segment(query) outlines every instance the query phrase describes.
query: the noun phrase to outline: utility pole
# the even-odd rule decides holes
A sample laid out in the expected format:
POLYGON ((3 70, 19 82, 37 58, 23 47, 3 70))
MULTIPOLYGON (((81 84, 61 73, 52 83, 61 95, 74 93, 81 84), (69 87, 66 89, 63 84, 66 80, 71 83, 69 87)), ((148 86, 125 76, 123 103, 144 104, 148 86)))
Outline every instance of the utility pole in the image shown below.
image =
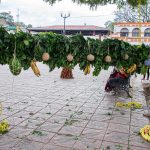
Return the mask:
POLYGON ((19 23, 19 18, 20 16, 19 12, 19 8, 17 11, 17 16, 16 14, 17 20, 18 25, 19 23))
POLYGON ((19 32, 20 28, 19 30, 19 19, 20 15, 19 12, 19 8, 17 11, 17 16, 16 14, 17 20, 16 32, 19 32))
POLYGON ((66 32, 65 28, 66 20, 69 16, 70 18, 70 13, 66 15, 66 13, 64 16, 61 12, 61 16, 64 20, 64 26, 63 33, 65 36, 66 32))

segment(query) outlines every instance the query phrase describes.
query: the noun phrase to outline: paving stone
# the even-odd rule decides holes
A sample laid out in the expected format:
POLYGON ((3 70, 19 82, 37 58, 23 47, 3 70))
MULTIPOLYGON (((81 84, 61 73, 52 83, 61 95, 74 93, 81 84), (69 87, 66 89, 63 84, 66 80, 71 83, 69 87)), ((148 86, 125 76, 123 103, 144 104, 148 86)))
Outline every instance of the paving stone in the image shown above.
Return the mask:
POLYGON ((107 131, 107 132, 104 138, 105 141, 116 142, 127 145, 128 143, 128 141, 129 135, 124 133, 117 132, 111 131, 107 131))
POLYGON ((4 119, 8 120, 10 124, 10 131, 4 135, 0 135, 0 150, 89 150, 101 150, 101 148, 108 149, 109 147, 113 150, 122 149, 127 149, 129 143, 130 150, 148 150, 150 146, 148 142, 144 141, 142 137, 138 134, 141 128, 147 124, 150 124, 149 120, 142 115, 146 112, 146 103, 139 75, 137 78, 130 78, 133 83, 133 88, 131 91, 133 98, 131 99, 127 98, 126 93, 122 92, 118 95, 115 96, 111 93, 104 93, 104 87, 112 68, 107 71, 102 70, 100 75, 97 77, 93 77, 92 74, 86 76, 76 67, 73 71, 75 78, 72 80, 63 80, 59 78, 60 70, 56 69, 52 72, 48 73, 48 67, 38 63, 39 64, 42 75, 41 77, 37 78, 30 69, 27 71, 22 71, 21 75, 15 77, 14 87, 12 92, 12 84, 13 78, 9 70, 8 66, 4 67, 0 66, 1 71, 0 78, 0 91, 1 101, 3 105, 3 113, 0 117, 0 121, 4 119), (116 108, 115 103, 119 101, 126 102, 132 101, 135 100, 145 106, 141 109, 132 110, 123 108, 116 108))
POLYGON ((108 133, 110 131, 120 132, 128 134, 129 132, 129 125, 117 124, 113 123, 109 123, 108 130, 107 128, 108 133))
POLYGON ((31 132, 30 133, 26 138, 31 141, 40 142, 44 143, 48 143, 50 140, 55 134, 55 133, 50 132, 37 129, 36 129, 31 132))
POLYGON ((146 141, 139 135, 131 135, 130 138, 130 145, 132 146, 136 146, 139 147, 137 146, 141 147, 150 148, 150 142, 146 141))
POLYGON ((87 128, 85 128, 80 136, 81 138, 82 140, 82 138, 91 139, 103 140, 103 138, 105 134, 105 130, 99 130, 87 128))
POLYGON ((90 150, 95 150, 100 148, 101 142, 100 140, 92 139, 88 139, 84 138, 80 139, 80 137, 76 142, 74 146, 73 147, 74 150, 77 150, 75 149, 80 150, 87 150, 92 149, 90 150))
POLYGON ((61 146, 53 145, 51 144, 53 143, 48 143, 47 145, 42 148, 42 150, 71 150, 71 148, 61 146))
POLYGON ((54 136, 52 140, 50 141, 52 145, 56 145, 64 147, 70 147, 70 148, 75 144, 76 140, 76 136, 74 136, 66 134, 67 135, 63 134, 58 135, 54 136))
POLYGON ((51 132, 57 132, 62 128, 63 124, 59 124, 56 122, 52 123, 54 122, 46 122, 39 127, 38 128, 38 129, 51 132))
POLYGON ((100 130, 106 130, 106 129, 108 125, 108 123, 106 122, 92 121, 93 120, 89 121, 88 125, 87 123, 87 128, 90 128, 100 130))
POLYGON ((69 135, 75 136, 79 136, 84 128, 83 127, 79 127, 67 125, 64 125, 58 133, 58 134, 69 135))
POLYGON ((108 142, 104 141, 103 140, 100 150, 130 150, 132 149, 128 149, 128 145, 125 145, 121 143, 108 142))
POLYGON ((6 135, 11 137, 12 138, 20 138, 21 139, 25 137, 30 134, 33 130, 33 129, 24 128, 24 127, 15 126, 11 129, 10 130, 7 134, 6 132, 6 135))
POLYGON ((14 146, 22 140, 18 138, 13 138, 9 136, 5 135, 1 136, 0 137, 0 150, 10 150, 10 149, 14 147, 12 146, 14 146))
POLYGON ((113 116, 112 117, 110 121, 111 123, 115 123, 127 125, 130 124, 130 118, 117 117, 113 116))
POLYGON ((26 139, 24 139, 18 143, 18 144, 14 146, 12 150, 40 150, 44 145, 44 143, 36 142, 29 140, 25 138, 26 139))

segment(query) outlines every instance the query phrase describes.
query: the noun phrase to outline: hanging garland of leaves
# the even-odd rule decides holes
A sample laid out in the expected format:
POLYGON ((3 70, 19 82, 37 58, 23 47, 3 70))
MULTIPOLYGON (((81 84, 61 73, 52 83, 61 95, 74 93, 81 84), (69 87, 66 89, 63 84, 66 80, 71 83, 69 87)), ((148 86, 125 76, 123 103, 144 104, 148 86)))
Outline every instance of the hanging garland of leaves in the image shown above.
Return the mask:
POLYGON ((145 45, 137 46, 130 45, 129 43, 115 39, 107 39, 103 41, 93 39, 89 38, 87 40, 80 34, 70 37, 53 33, 41 33, 36 35, 32 35, 28 33, 21 32, 13 34, 9 34, 4 28, 0 28, 0 64, 4 65, 10 63, 10 60, 12 60, 15 46, 15 40, 16 42, 16 54, 17 58, 24 70, 28 70, 31 65, 31 61, 35 60, 44 64, 48 65, 50 72, 56 68, 65 67, 72 69, 78 64, 79 64, 80 69, 84 71, 86 67, 92 66, 94 69, 93 76, 97 76, 102 69, 108 70, 109 66, 123 67, 127 69, 134 64, 136 64, 138 68, 137 69, 137 73, 141 73, 141 71, 144 65, 144 61, 148 58, 150 47, 145 45), (112 59, 110 61, 106 60, 106 56, 108 56, 112 59), (43 53, 45 56, 44 58, 43 53))

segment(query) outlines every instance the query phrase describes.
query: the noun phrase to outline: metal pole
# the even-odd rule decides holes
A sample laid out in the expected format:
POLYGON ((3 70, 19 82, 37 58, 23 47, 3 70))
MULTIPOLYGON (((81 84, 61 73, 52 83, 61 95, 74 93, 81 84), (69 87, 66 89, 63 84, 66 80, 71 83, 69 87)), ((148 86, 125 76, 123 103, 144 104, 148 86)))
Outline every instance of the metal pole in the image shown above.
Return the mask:
POLYGON ((66 32, 65 27, 66 18, 64 18, 64 28, 63 33, 65 36, 66 32))
POLYGON ((64 20, 64 26, 63 33, 65 36, 66 32, 66 27, 65 29, 66 24, 66 20, 69 16, 70 18, 70 12, 67 16, 66 13, 64 16, 61 12, 61 16, 64 20))

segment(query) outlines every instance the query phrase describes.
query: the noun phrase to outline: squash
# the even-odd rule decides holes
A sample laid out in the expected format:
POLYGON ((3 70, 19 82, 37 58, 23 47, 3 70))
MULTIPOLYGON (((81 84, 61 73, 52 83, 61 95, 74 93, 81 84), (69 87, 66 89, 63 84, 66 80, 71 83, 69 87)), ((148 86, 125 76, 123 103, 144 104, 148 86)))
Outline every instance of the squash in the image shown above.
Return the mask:
POLYGON ((107 55, 105 58, 105 62, 110 63, 112 61, 111 56, 107 55))
POLYGON ((95 56, 91 54, 87 55, 87 60, 90 61, 94 61, 95 60, 95 56))
POLYGON ((22 68, 21 64, 17 58, 13 58, 10 62, 9 64, 9 68, 12 74, 17 76, 18 75, 21 73, 22 68))
POLYGON ((43 61, 47 61, 51 58, 50 57, 49 53, 45 53, 47 52, 43 53, 42 58, 43 61))
POLYGON ((68 54, 67 56, 67 60, 70 62, 73 61, 73 55, 72 54, 68 54))
POLYGON ((128 60, 129 57, 128 54, 125 54, 123 58, 124 60, 128 60))

